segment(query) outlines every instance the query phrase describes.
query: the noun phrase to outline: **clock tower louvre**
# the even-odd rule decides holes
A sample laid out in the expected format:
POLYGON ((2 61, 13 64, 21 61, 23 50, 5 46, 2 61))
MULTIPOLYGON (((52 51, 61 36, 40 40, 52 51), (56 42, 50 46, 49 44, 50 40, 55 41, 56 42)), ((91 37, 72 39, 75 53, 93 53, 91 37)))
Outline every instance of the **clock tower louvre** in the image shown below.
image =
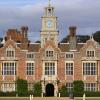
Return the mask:
POLYGON ((46 42, 48 41, 52 41, 56 47, 58 44, 58 36, 57 21, 57 17, 55 15, 55 11, 54 6, 53 8, 49 2, 49 4, 46 8, 45 6, 45 12, 43 16, 42 17, 42 22, 40 35, 41 37, 41 47, 44 47, 46 42))

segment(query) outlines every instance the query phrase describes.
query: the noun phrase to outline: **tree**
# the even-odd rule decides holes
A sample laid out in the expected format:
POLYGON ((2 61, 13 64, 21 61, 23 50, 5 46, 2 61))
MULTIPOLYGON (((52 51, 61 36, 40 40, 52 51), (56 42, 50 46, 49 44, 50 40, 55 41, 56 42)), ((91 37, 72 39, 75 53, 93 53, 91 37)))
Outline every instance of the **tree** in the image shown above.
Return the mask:
POLYGON ((84 90, 84 85, 83 81, 79 80, 77 80, 73 82, 73 90, 74 96, 83 96, 84 90))
POLYGON ((34 96, 39 97, 41 96, 42 91, 42 87, 40 82, 38 82, 33 85, 33 90, 34 96))
POLYGON ((17 79, 16 84, 17 86, 17 90, 18 96, 23 96, 27 95, 28 91, 28 84, 26 80, 21 79, 17 79))
POLYGON ((69 95, 68 94, 66 86, 65 85, 63 86, 59 89, 59 94, 60 92, 61 97, 65 97, 69 95))
MULTIPOLYGON (((85 43, 88 39, 89 41, 90 36, 86 35, 78 35, 76 36, 77 38, 77 42, 80 43, 85 43)), ((67 36, 61 40, 61 43, 65 43, 69 42, 69 35, 67 36)))
POLYGON ((69 40, 69 35, 65 37, 61 40, 61 43, 67 43, 69 40))
POLYGON ((100 43, 100 31, 98 31, 93 34, 94 40, 100 43))

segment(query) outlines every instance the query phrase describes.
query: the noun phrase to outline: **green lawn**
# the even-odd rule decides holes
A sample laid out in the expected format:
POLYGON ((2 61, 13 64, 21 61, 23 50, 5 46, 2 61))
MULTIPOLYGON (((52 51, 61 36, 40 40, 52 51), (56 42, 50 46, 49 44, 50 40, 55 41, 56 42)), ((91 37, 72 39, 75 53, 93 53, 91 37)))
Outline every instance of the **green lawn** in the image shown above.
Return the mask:
MULTIPOLYGON (((0 97, 0 100, 29 100, 29 97, 7 97, 3 98, 5 97, 0 97)), ((100 100, 100 98, 88 98, 85 100, 100 100)), ((76 98, 73 100, 84 100, 81 98, 76 98)), ((42 98, 42 100, 53 100, 53 99, 49 99, 42 98)), ((41 100, 40 98, 36 98, 34 99, 33 97, 33 100, 39 100, 37 99, 41 100)), ((69 100, 69 99, 65 97, 64 99, 60 99, 63 100, 69 100)), ((54 100, 61 100, 57 98, 58 99, 54 99, 54 100)))
POLYGON ((9 98, 11 97, 2 98, 1 96, 0 100, 29 100, 29 98, 18 98, 14 97, 16 98, 9 98))

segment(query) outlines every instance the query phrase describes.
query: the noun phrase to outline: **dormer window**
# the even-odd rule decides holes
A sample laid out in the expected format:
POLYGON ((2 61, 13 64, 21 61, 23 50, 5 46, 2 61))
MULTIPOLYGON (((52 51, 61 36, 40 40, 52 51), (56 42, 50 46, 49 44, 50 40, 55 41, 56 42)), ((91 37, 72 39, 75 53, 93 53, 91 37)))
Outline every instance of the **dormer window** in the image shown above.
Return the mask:
POLYGON ((48 57, 54 57, 54 50, 51 48, 47 48, 45 52, 45 56, 48 57))
POLYGON ((74 58, 74 54, 69 52, 70 53, 66 53, 66 57, 67 59, 71 59, 74 58))
POLYGON ((53 51, 46 51, 46 57, 53 57, 53 51))
POLYGON ((87 50, 87 57, 94 57, 95 55, 95 51, 93 50, 87 50))
POLYGON ((6 51, 6 57, 13 58, 15 57, 15 50, 12 48, 7 48, 6 51))
POLYGON ((35 56, 34 53, 30 52, 28 53, 27 54, 27 59, 34 59, 35 56))

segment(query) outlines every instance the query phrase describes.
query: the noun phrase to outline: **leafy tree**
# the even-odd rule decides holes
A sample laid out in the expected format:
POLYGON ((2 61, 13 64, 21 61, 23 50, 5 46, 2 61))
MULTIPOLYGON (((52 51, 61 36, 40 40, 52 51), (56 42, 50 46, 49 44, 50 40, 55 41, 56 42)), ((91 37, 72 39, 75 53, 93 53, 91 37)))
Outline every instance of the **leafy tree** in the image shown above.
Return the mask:
MULTIPOLYGON (((89 40, 90 37, 87 35, 78 35, 76 36, 77 38, 77 42, 81 43, 85 43, 88 39, 89 40)), ((67 43, 69 40, 69 35, 67 36, 61 40, 61 43, 67 43)))
POLYGON ((17 79, 16 83, 17 85, 17 90, 18 96, 23 96, 27 94, 28 92, 28 84, 26 80, 21 79, 17 79))
POLYGON ((36 43, 40 43, 39 39, 38 41, 34 42, 36 43))
POLYGON ((84 90, 84 85, 83 81, 79 80, 77 80, 73 82, 73 90, 74 96, 83 96, 84 90))
POLYGON ((42 87, 40 82, 38 82, 34 84, 33 88, 34 90, 33 89, 34 96, 38 97, 41 96, 42 91, 42 87))
POLYGON ((77 42, 81 43, 85 43, 86 41, 90 39, 90 36, 86 35, 77 35, 77 42))
POLYGON ((61 40, 61 43, 67 43, 69 40, 69 35, 65 37, 61 40))
POLYGON ((93 34, 94 40, 100 43, 100 31, 98 31, 93 34))
POLYGON ((69 95, 68 94, 66 86, 65 85, 63 86, 59 89, 59 94, 60 92, 61 97, 65 97, 69 95))

